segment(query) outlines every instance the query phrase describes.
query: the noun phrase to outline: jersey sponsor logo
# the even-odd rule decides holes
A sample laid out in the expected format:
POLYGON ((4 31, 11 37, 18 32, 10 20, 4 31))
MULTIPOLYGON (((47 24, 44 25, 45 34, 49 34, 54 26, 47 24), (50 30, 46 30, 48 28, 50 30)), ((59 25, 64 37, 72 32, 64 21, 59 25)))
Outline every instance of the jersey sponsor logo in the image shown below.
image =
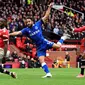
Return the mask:
POLYGON ((8 35, 3 35, 3 37, 8 37, 8 35))
POLYGON ((52 42, 48 41, 47 44, 52 44, 52 42))
POLYGON ((33 36, 39 33, 41 31, 38 30, 30 34, 30 36, 33 36))

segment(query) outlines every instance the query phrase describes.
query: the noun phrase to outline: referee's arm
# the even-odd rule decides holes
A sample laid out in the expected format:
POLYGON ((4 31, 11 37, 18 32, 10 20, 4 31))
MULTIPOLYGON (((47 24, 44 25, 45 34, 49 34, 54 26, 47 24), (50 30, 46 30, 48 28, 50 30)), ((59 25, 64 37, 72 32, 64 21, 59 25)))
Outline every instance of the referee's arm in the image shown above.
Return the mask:
POLYGON ((49 16, 50 12, 51 9, 54 4, 55 3, 50 3, 50 4, 46 12, 44 17, 42 19, 43 22, 45 23, 49 16))

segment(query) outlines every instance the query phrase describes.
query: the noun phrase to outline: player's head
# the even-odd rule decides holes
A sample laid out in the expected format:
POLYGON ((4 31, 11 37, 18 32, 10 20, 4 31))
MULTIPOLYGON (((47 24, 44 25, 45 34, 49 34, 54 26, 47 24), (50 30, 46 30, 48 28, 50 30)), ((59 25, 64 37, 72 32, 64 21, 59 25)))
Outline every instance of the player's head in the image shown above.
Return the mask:
POLYGON ((2 29, 7 26, 7 24, 6 20, 2 19, 0 19, 0 29, 2 29))
POLYGON ((28 17, 26 20, 26 24, 30 29, 32 27, 34 22, 33 23, 33 18, 28 17))

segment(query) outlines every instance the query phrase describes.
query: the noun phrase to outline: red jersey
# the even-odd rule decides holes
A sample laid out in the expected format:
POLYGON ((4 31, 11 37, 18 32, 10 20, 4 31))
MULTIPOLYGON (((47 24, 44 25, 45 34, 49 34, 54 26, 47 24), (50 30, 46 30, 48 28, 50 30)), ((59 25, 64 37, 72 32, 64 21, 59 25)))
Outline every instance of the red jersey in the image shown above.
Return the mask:
POLYGON ((4 48, 4 41, 8 41, 9 37, 9 32, 5 27, 4 29, 0 29, 0 48, 4 48))
POLYGON ((75 30, 73 31, 75 32, 80 32, 85 31, 85 26, 82 27, 73 29, 75 30))

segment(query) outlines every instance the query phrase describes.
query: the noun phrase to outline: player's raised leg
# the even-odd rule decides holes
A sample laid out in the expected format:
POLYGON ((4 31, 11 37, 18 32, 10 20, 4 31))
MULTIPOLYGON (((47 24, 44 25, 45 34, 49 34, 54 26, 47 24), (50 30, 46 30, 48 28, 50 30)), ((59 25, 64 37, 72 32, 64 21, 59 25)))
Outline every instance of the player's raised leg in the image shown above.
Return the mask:
POLYGON ((63 34, 63 35, 59 41, 56 43, 58 44, 54 43, 52 47, 55 48, 60 48, 60 47, 66 39, 70 39, 70 35, 68 34, 63 34))
POLYGON ((83 27, 75 28, 74 27, 73 32, 80 32, 85 31, 85 26, 81 26, 83 27))

